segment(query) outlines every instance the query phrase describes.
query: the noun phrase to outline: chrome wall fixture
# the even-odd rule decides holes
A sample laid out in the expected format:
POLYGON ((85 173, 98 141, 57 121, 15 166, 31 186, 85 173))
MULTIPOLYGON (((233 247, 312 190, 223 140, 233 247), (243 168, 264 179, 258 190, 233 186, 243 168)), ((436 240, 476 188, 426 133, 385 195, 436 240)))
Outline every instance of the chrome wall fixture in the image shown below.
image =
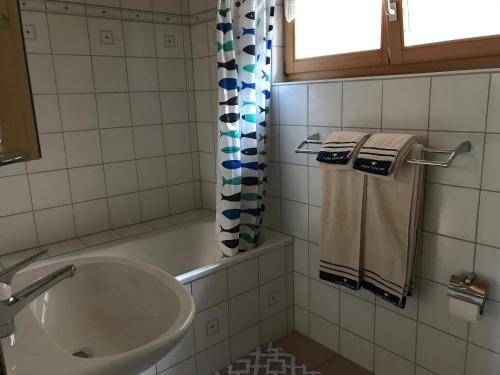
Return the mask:
MULTIPOLYGON (((429 160, 423 160, 411 159, 407 160, 408 163, 448 168, 459 154, 470 152, 471 148, 471 144, 469 141, 465 141, 461 143, 454 149, 441 149, 425 148, 422 150, 426 153, 443 154, 449 155, 447 160, 443 161, 429 160)), ((320 137, 319 133, 314 133, 301 142, 297 148, 295 149, 295 153, 304 154, 317 154, 320 150, 302 149, 307 145, 322 145, 323 141, 320 141, 320 137)))

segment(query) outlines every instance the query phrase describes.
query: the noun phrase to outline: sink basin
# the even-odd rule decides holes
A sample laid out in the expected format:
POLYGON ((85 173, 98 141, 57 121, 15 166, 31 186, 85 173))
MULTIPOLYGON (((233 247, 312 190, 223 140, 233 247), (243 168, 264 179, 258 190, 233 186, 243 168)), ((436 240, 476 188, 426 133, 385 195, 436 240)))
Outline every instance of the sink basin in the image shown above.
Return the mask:
POLYGON ((1 342, 9 375, 47 374, 54 375, 135 375, 148 368, 168 353, 183 337, 192 321, 194 314, 194 303, 188 292, 174 277, 153 266, 121 258, 96 257, 71 259, 55 263, 46 263, 16 275, 12 290, 18 290, 39 278, 65 265, 74 264, 77 270, 73 278, 65 280, 39 297, 16 316, 16 333, 1 342))

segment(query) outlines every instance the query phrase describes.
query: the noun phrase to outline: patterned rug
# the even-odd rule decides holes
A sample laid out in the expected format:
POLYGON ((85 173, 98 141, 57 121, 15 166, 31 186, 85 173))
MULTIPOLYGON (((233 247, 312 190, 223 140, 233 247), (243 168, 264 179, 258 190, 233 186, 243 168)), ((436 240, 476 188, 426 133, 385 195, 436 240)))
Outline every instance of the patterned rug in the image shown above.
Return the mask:
POLYGON ((242 357, 224 369, 215 373, 214 375, 322 375, 317 371, 310 371, 303 365, 297 362, 296 358, 282 349, 273 346, 271 342, 255 349, 248 354, 242 357))

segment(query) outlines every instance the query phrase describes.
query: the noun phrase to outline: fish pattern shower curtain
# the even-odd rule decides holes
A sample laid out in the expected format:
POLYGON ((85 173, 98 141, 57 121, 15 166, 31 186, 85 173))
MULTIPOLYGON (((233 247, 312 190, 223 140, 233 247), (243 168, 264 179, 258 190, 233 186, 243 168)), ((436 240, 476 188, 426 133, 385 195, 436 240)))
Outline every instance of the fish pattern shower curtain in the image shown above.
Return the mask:
POLYGON ((218 97, 219 101, 217 173, 217 228, 222 258, 228 257, 255 247, 258 241, 265 207, 264 202, 266 179, 265 171, 266 147, 266 130, 270 104, 271 60, 275 0, 219 0, 217 18, 218 97))

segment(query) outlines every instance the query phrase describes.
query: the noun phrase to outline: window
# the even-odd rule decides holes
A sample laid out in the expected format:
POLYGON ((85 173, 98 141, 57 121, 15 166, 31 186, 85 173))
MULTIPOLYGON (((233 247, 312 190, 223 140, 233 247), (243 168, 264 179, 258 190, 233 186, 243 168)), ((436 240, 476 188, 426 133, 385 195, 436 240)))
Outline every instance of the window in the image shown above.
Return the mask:
POLYGON ((0 167, 8 161, 17 159, 30 160, 39 158, 40 154, 34 114, 23 39, 18 4, 17 0, 0 0, 0 83, 0 167))
POLYGON ((359 0, 355 1, 337 0, 296 0, 296 16, 293 22, 285 24, 286 70, 289 80, 311 79, 411 73, 454 70, 500 67, 500 23, 498 19, 500 0, 484 0, 478 3, 468 0, 359 0))

